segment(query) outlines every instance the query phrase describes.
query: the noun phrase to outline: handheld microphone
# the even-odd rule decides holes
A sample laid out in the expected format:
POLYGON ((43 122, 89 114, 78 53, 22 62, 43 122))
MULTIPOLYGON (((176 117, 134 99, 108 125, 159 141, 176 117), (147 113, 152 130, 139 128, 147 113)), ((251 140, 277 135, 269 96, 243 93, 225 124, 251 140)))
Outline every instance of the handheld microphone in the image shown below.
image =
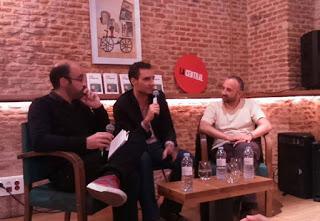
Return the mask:
POLYGON ((115 130, 115 126, 112 124, 110 123, 106 125, 106 132, 110 132, 109 133, 113 134, 114 130, 115 130))
POLYGON ((154 90, 152 93, 154 97, 153 98, 153 104, 158 104, 158 100, 159 92, 158 90, 154 90))
MULTIPOLYGON (((115 126, 113 124, 109 123, 110 124, 107 124, 105 129, 106 131, 107 132, 113 134, 114 130, 115 130, 115 126)), ((101 157, 103 157, 104 153, 104 149, 105 148, 101 149, 101 157)))

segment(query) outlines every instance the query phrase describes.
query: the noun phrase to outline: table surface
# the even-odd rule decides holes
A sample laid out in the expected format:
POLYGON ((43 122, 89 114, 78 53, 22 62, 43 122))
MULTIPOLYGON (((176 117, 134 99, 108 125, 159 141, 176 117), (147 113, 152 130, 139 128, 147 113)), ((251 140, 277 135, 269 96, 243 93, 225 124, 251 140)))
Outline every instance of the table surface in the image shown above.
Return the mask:
POLYGON ((190 202, 195 203, 207 202, 220 199, 224 199, 228 198, 247 194, 260 192, 272 190, 274 186, 273 180, 269 178, 258 176, 256 176, 252 179, 244 179, 243 177, 236 183, 230 184, 223 180, 218 180, 214 175, 209 181, 203 181, 197 178, 193 179, 193 190, 190 192, 184 192, 182 189, 182 181, 172 182, 163 182, 158 184, 158 190, 159 194, 177 202, 182 203, 190 202))

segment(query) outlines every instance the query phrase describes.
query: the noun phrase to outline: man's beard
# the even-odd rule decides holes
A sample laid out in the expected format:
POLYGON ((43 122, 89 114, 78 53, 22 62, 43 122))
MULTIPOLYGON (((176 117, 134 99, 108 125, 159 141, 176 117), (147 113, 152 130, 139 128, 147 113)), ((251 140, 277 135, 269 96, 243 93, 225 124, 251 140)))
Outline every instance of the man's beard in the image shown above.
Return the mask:
POLYGON ((82 98, 85 94, 84 95, 85 85, 80 91, 76 91, 71 89, 70 87, 70 90, 68 92, 69 96, 72 97, 72 100, 78 100, 82 98))
POLYGON ((232 104, 233 103, 237 100, 232 98, 231 98, 227 96, 222 96, 222 99, 224 103, 232 104))

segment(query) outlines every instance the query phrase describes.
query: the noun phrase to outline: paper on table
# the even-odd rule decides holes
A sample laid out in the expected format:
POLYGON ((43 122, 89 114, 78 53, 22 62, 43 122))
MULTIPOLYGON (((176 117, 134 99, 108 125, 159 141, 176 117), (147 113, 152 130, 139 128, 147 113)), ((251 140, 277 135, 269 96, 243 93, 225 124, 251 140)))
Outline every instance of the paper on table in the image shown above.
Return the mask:
POLYGON ((111 141, 108 154, 108 160, 114 152, 128 140, 129 132, 125 131, 126 130, 121 130, 113 140, 111 141))

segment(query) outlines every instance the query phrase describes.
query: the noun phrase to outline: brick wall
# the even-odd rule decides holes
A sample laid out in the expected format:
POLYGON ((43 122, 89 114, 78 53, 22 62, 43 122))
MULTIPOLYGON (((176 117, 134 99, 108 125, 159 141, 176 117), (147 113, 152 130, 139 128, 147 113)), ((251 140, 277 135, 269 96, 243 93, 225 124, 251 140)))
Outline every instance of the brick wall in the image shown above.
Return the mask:
POLYGON ((314 17, 314 29, 315 29, 319 30, 320 28, 320 2, 319 0, 315 0, 314 3, 314 9, 313 13, 314 17))
POLYGON ((247 0, 248 36, 248 70, 249 68, 247 82, 250 91, 277 91, 289 88, 288 81, 288 39, 288 5, 287 1, 279 0, 247 0))
POLYGON ((303 34, 312 30, 313 30, 313 20, 314 0, 306 0, 302 2, 298 0, 289 0, 289 16, 288 39, 288 57, 289 71, 288 78, 289 88, 293 88, 300 85, 301 73, 301 52, 300 47, 301 49, 300 39, 303 34))
MULTIPOLYGON (((50 87, 47 76, 50 68, 56 61, 63 59, 77 60, 92 71, 112 71, 120 73, 127 73, 127 66, 109 65, 91 65, 91 51, 88 1, 75 0, 47 0, 39 1, 5 0, 0 2, 1 11, 0 24, 0 45, 2 53, 0 55, 0 68, 1 72, 0 81, 2 88, 0 94, 39 94, 46 93, 50 87)), ((246 45, 246 0, 237 1, 203 0, 204 1, 182 0, 177 1, 169 0, 158 1, 150 0, 140 0, 141 18, 142 48, 143 59, 152 63, 160 73, 164 74, 165 88, 166 92, 179 93, 173 77, 173 71, 176 60, 182 55, 189 53, 197 54, 204 60, 210 73, 208 91, 216 91, 217 81, 232 70, 236 71, 240 74, 246 73, 247 56, 246 45)))
POLYGON ((248 76, 247 80, 250 91, 257 91, 261 92, 270 91, 274 92, 279 91, 296 88, 301 86, 300 81, 301 77, 300 54, 300 37, 305 33, 310 31, 319 26, 319 0, 309 0, 303 1, 295 0, 291 1, 273 0, 247 0, 248 31, 248 76))

